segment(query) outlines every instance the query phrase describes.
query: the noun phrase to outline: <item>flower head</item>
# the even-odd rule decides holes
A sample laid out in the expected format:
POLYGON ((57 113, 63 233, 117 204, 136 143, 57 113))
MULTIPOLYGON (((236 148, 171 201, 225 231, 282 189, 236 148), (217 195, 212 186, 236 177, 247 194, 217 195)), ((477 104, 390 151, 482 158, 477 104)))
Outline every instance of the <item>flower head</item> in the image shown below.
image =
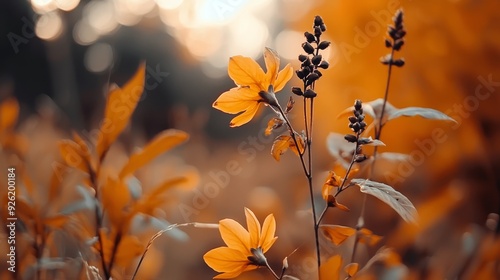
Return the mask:
POLYGON ((234 220, 230 219, 224 219, 219 222, 219 228, 221 236, 227 246, 219 247, 211 250, 204 255, 205 262, 214 270, 222 273, 213 278, 215 279, 226 279, 235 278, 243 272, 255 269, 268 263, 264 255, 274 243, 277 238, 274 236, 276 228, 275 217, 271 214, 267 216, 262 226, 252 211, 245 207, 245 213, 248 230, 234 220))
POLYGON ((253 118, 257 111, 261 103, 271 105, 275 105, 276 99, 274 93, 280 91, 291 78, 293 74, 293 69, 289 63, 280 71, 278 71, 280 60, 276 52, 266 47, 264 54, 264 58, 267 70, 266 74, 259 65, 252 58, 240 56, 231 57, 229 62, 228 73, 237 86, 221 94, 213 104, 214 108, 229 114, 240 114, 231 120, 230 127, 236 127, 245 124, 253 118))

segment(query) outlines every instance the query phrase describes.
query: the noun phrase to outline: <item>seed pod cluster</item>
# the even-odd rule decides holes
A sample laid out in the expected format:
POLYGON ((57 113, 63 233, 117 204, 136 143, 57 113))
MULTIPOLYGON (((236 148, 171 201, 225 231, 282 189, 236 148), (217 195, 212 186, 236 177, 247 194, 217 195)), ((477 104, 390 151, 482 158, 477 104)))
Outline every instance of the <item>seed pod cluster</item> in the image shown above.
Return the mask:
POLYGON ((349 127, 356 135, 351 134, 347 134, 344 136, 345 140, 351 143, 357 143, 354 157, 354 161, 359 163, 367 159, 367 157, 362 151, 362 145, 365 144, 367 138, 360 137, 367 125, 365 121, 364 122, 365 117, 362 106, 362 100, 355 100, 353 112, 353 115, 348 118, 349 122, 349 127))
POLYGON ((315 16, 312 33, 307 31, 303 34, 306 40, 301 46, 305 53, 298 56, 298 59, 301 63, 301 68, 295 72, 297 77, 303 81, 304 89, 296 87, 292 88, 292 92, 297 95, 307 98, 313 98, 317 95, 312 86, 322 75, 320 69, 326 69, 329 67, 329 63, 323 59, 323 57, 319 52, 328 48, 332 44, 328 41, 321 41, 321 36, 326 30, 326 26, 320 16, 315 16))
MULTIPOLYGON (((385 38, 385 45, 387 48, 391 48, 391 53, 394 53, 396 51, 400 51, 405 42, 404 39, 406 32, 403 25, 403 12, 400 8, 400 10, 396 11, 395 15, 393 18, 393 25, 388 27, 388 34, 390 39, 385 38)), ((381 63, 385 65, 393 65, 397 67, 401 67, 404 66, 405 62, 403 58, 396 59, 395 60, 391 54, 389 54, 381 58, 381 63)))

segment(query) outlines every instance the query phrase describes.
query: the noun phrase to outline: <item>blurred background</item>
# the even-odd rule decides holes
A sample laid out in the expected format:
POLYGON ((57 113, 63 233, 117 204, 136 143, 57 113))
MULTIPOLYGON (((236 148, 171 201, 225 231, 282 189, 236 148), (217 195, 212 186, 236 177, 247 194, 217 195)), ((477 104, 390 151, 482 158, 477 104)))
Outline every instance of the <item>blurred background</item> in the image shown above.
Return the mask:
MULTIPOLYGON (((314 271, 309 260, 313 256, 312 227, 303 226, 310 223, 308 189, 298 159, 290 152, 278 163, 269 155, 274 136, 267 137, 262 134, 273 112, 265 110, 247 126, 230 129, 228 123, 233 116, 211 109, 212 102, 223 92, 234 86, 227 74, 228 58, 234 55, 250 56, 263 65, 262 52, 267 45, 280 54, 282 67, 290 61, 296 70, 304 31, 311 31, 314 15, 321 15, 328 26, 323 38, 333 43, 323 56, 331 65, 317 85, 318 99, 315 116, 314 155, 314 174, 318 205, 322 205, 320 190, 329 170, 335 166, 334 156, 329 154, 326 142, 329 132, 348 133, 347 120, 336 117, 356 99, 368 101, 383 97, 388 69, 378 60, 388 52, 383 41, 395 10, 403 7, 407 41, 398 56, 404 57, 406 66, 394 69, 388 99, 397 108, 413 106, 434 108, 446 113, 459 123, 454 124, 417 118, 400 118, 386 125, 381 139, 388 145, 381 150, 425 156, 420 160, 383 165, 377 179, 389 183, 411 199, 421 216, 420 227, 408 226, 388 207, 373 198, 367 200, 366 227, 384 237, 383 243, 396 249, 407 268, 403 271, 411 279, 435 279, 468 274, 461 268, 474 266, 471 252, 481 252, 481 244, 492 231, 499 231, 496 222, 500 208, 500 121, 498 110, 500 103, 500 2, 491 0, 405 1, 193 0, 23 0, 2 2, 0 12, 0 102, 13 95, 19 101, 21 110, 16 130, 28 139, 26 161, 42 190, 51 162, 58 157, 57 140, 69 137, 72 130, 87 135, 100 124, 109 83, 121 85, 131 77, 141 61, 147 62, 146 87, 131 123, 110 155, 112 163, 122 164, 126 155, 164 129, 177 128, 191 133, 190 141, 181 148, 160 158, 136 174, 146 189, 169 174, 188 172, 197 178, 190 189, 173 192, 171 202, 164 207, 164 218, 173 223, 196 222, 216 222, 226 217, 244 222, 243 206, 252 209, 262 221, 269 212, 276 216, 278 241, 268 253, 271 265, 279 271, 282 259, 299 248, 289 259, 291 275, 308 280, 314 271), (228 174, 235 165, 240 168, 236 175, 228 174), (209 186, 215 182, 220 188, 213 190, 209 186)), ((216 274, 202 262, 204 253, 223 244, 217 230, 185 228, 186 237, 167 236, 156 241, 145 260, 139 279, 210 279, 216 274)), ((364 198, 354 187, 339 198, 352 212, 329 211, 324 222, 355 227, 364 198)), ((284 104, 290 95, 289 87, 301 85, 295 76, 278 96, 284 104)), ((269 276, 265 270, 245 273, 239 279, 258 279, 269 276)), ((376 248, 362 248, 359 262, 366 262, 376 248)), ((302 113, 296 108, 293 119, 300 123, 302 113)), ((328 248, 343 254, 349 249, 328 248)))

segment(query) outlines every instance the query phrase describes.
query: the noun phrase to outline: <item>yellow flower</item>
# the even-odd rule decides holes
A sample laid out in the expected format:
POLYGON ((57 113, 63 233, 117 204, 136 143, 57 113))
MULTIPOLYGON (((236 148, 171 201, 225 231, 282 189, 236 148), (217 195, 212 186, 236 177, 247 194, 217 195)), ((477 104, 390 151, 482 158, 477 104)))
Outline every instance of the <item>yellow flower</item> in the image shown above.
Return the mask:
POLYGON ((222 274, 217 275, 214 279, 226 279, 235 278, 243 272, 255 269, 268 263, 263 254, 268 251, 278 237, 274 236, 276 228, 276 224, 273 214, 267 216, 261 228, 259 221, 251 210, 245 208, 245 213, 248 231, 236 221, 231 219, 224 219, 219 222, 219 229, 221 236, 227 247, 219 247, 211 250, 204 255, 204 259, 208 266, 222 274))
POLYGON ((276 53, 271 49, 265 48, 264 56, 267 72, 265 73, 256 61, 248 57, 236 56, 230 58, 228 70, 228 74, 238 87, 233 88, 221 94, 217 100, 213 103, 213 107, 226 113, 233 114, 242 113, 232 119, 230 127, 236 127, 247 123, 254 117, 261 103, 269 104, 276 100, 274 93, 280 91, 291 78, 293 74, 293 70, 290 64, 287 64, 282 70, 278 72, 280 60, 276 53))

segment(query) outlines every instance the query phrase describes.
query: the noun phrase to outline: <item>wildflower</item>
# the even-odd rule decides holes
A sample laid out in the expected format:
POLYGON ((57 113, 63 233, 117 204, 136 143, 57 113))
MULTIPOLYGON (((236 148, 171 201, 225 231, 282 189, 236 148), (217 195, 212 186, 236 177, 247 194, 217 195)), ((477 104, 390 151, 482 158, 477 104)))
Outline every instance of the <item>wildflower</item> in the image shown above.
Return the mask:
POLYGON ((276 53, 272 50, 266 47, 264 56, 267 72, 265 73, 259 65, 252 59, 248 57, 238 56, 231 57, 229 63, 228 73, 232 80, 236 83, 237 87, 231 89, 221 94, 213 104, 213 107, 226 113, 233 114, 241 113, 230 121, 230 127, 237 127, 247 123, 254 117, 261 103, 273 106, 277 106, 277 101, 274 94, 282 89, 291 78, 293 74, 292 66, 288 63, 282 70, 278 72, 280 60, 276 53))
POLYGON ((217 275, 214 279, 227 279, 234 278, 244 272, 256 269, 260 266, 267 266, 267 261, 264 255, 274 243, 277 238, 274 236, 276 228, 275 217, 271 214, 267 216, 261 228, 259 221, 251 210, 245 208, 245 212, 248 230, 244 229, 239 223, 231 219, 224 219, 219 222, 219 228, 221 236, 227 246, 215 248, 211 250, 204 255, 204 259, 208 266, 222 274, 217 275))

